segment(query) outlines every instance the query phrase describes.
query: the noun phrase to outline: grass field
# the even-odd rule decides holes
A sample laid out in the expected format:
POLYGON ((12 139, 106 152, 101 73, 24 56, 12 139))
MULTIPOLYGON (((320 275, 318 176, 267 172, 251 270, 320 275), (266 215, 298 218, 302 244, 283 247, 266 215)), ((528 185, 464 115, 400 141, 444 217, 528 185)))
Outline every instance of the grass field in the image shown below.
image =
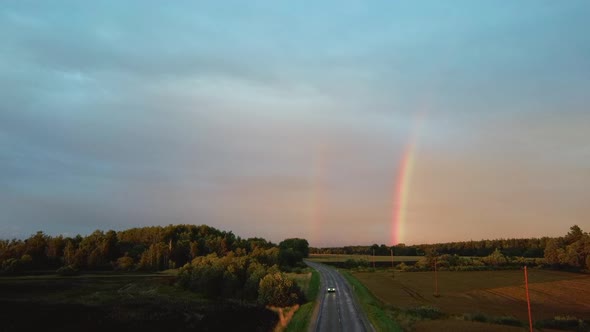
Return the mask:
MULTIPOLYGON (((480 314, 495 317, 514 317, 522 322, 527 322, 528 318, 524 284, 524 276, 522 271, 438 272, 439 297, 434 296, 435 286, 433 272, 395 273, 394 278, 391 271, 382 270, 375 272, 353 272, 352 275, 360 281, 386 306, 405 309, 427 306, 437 308, 444 314, 457 317, 466 314, 480 314)), ((557 316, 572 316, 586 320, 590 319, 590 275, 578 274, 565 272, 531 269, 529 273, 529 287, 533 320, 553 319, 557 316)))
MULTIPOLYGON (((359 260, 360 259, 364 259, 369 262, 373 262, 373 258, 376 262, 391 262, 391 256, 382 256, 360 255, 344 255, 336 254, 332 255, 326 254, 311 254, 308 259, 313 262, 323 263, 330 262, 343 262, 349 259, 359 260)), ((418 261, 422 256, 394 256, 394 262, 399 262, 418 261)))

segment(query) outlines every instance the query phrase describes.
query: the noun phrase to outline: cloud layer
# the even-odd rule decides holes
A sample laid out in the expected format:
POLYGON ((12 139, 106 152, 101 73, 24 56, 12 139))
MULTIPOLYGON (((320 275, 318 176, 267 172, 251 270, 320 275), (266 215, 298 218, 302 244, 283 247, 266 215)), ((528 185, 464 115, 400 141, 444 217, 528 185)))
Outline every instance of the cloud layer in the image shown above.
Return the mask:
POLYGON ((45 4, 15 0, 0 8, 0 166, 0 237, 27 236, 39 229, 51 234, 87 233, 99 229, 175 223, 204 223, 245 236, 264 236, 276 241, 295 236, 307 237, 315 246, 389 242, 397 173, 404 148, 412 134, 420 137, 403 241, 413 243, 501 237, 560 235, 573 223, 588 227, 590 213, 583 198, 590 195, 589 111, 590 45, 584 13, 586 2, 465 3, 452 5, 436 2, 406 5, 349 1, 303 6, 264 2, 220 6, 187 2, 172 4, 104 1, 93 5, 76 1, 45 4), (424 125, 415 133, 417 115, 424 117, 424 125))

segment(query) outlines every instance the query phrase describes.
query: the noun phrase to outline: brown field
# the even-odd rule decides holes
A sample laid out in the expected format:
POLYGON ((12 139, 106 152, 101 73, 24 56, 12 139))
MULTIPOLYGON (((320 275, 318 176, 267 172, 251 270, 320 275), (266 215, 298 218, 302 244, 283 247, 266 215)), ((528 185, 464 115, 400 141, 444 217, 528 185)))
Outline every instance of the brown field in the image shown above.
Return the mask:
MULTIPOLYGON (((386 304, 401 308, 407 308, 419 306, 433 306, 448 314, 481 313, 492 316, 512 316, 524 321, 528 320, 523 271, 519 270, 510 271, 439 272, 439 297, 434 297, 434 272, 396 272, 392 279, 392 271, 362 272, 351 273, 368 287, 373 294, 386 304)), ((533 320, 549 319, 559 316, 574 316, 581 319, 590 319, 590 275, 545 270, 531 269, 529 273, 529 286, 533 320)))
MULTIPOLYGON (((414 325, 412 331, 417 332, 427 332, 431 331, 446 332, 467 331, 490 332, 495 332, 499 331, 506 332, 523 332, 523 327, 506 326, 477 322, 458 320, 446 320, 443 322, 436 320, 420 321, 414 325)), ((553 331, 544 328, 543 332, 553 331)))
MULTIPOLYGON (((364 259, 369 262, 373 262, 373 258, 376 262, 391 262, 391 256, 382 256, 360 255, 352 255, 330 254, 310 254, 308 259, 314 262, 322 263, 327 262, 343 262, 349 259, 359 260, 360 259, 364 259)), ((394 262, 400 262, 417 261, 423 256, 394 256, 394 262)))

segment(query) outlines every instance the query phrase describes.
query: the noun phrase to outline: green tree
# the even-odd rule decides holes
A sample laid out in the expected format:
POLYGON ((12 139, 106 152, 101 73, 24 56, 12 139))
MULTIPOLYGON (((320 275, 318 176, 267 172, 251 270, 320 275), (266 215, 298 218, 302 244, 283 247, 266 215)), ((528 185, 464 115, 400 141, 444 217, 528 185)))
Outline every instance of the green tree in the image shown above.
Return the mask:
POLYGON ((496 248, 493 253, 483 258, 482 257, 482 261, 488 265, 497 266, 504 265, 508 262, 506 257, 504 255, 498 248, 496 248))
POLYGON ((274 273, 269 273, 260 280, 259 287, 259 302, 262 304, 280 307, 284 307, 294 305, 299 301, 300 295, 300 291, 293 281, 285 277, 285 275, 279 272, 274 273))
POLYGON ((302 262, 303 258, 307 258, 309 255, 309 245, 307 240, 298 238, 293 238, 282 241, 279 245, 279 250, 278 257, 280 266, 288 266, 293 267, 302 262))

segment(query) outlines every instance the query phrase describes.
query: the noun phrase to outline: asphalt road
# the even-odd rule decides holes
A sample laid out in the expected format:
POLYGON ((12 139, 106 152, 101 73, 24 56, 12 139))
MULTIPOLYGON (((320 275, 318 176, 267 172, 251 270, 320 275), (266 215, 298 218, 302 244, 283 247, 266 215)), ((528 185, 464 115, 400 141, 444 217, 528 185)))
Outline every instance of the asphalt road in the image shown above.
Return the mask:
POLYGON ((310 324, 310 331, 374 331, 367 318, 354 297, 351 287, 343 276, 333 268, 323 264, 306 261, 307 264, 315 269, 320 273, 321 281, 319 300, 319 310, 316 321, 310 324), (327 287, 336 287, 336 292, 327 292, 327 287))

